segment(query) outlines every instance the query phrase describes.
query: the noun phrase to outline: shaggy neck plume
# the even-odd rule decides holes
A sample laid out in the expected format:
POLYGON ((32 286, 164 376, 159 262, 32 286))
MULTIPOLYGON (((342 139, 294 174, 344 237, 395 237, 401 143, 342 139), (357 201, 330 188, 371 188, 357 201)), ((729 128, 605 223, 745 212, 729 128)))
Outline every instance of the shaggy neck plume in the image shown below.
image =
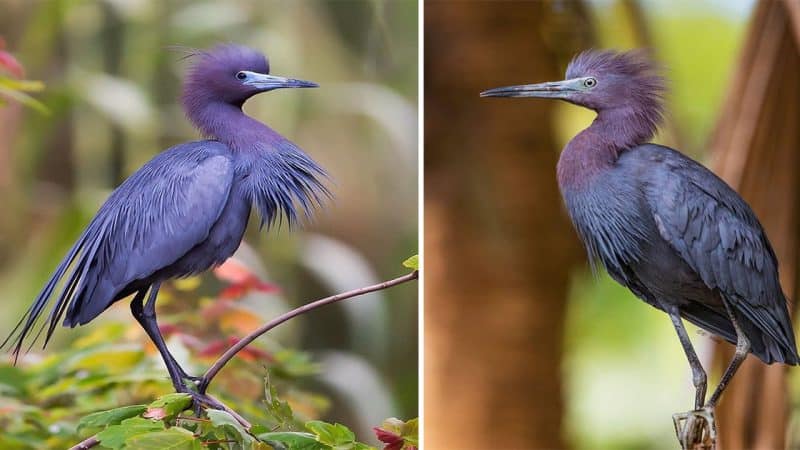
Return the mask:
POLYGON ((653 136, 657 127, 657 120, 643 120, 642 112, 630 107, 621 107, 613 109, 601 110, 591 125, 577 135, 570 141, 562 152, 557 167, 557 173, 559 184, 562 188, 578 188, 602 173, 606 169, 612 167, 621 153, 640 145, 647 143, 653 136))
POLYGON ((225 102, 212 100, 203 95, 202 90, 194 91, 188 83, 182 97, 183 106, 187 117, 204 136, 224 143, 234 150, 246 150, 256 143, 274 142, 281 139, 279 134, 264 124, 246 115, 241 108, 241 104, 236 105, 225 102))

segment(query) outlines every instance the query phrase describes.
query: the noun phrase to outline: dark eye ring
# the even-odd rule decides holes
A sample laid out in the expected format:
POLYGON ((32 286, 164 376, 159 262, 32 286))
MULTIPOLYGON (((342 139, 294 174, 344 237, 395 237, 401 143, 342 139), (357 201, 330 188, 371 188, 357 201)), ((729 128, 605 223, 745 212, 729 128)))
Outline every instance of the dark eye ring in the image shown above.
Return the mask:
POLYGON ((240 80, 243 80, 247 78, 247 74, 245 72, 241 71, 240 71, 236 73, 236 78, 240 80))
POLYGON ((596 86, 597 82, 598 81, 594 78, 591 77, 584 80, 584 86, 591 88, 592 87, 596 86))

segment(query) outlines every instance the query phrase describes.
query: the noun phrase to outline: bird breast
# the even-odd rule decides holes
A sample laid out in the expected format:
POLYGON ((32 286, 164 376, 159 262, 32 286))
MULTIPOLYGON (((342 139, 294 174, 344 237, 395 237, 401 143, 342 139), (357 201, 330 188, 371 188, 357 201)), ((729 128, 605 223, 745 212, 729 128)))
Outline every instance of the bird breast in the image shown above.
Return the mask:
POLYGON ((561 191, 571 219, 578 233, 585 245, 590 259, 601 261, 608 270, 623 273, 625 268, 642 260, 645 247, 654 240, 646 225, 654 221, 645 213, 641 191, 638 187, 621 177, 596 177, 592 182, 578 189, 568 189, 561 191))

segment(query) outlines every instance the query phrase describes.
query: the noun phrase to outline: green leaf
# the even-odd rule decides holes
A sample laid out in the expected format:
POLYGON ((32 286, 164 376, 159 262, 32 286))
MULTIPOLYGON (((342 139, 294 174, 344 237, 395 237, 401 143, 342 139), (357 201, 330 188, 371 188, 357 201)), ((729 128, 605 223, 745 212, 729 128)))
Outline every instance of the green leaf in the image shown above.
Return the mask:
POLYGON ((189 431, 179 427, 173 427, 166 430, 133 436, 125 441, 125 450, 196 450, 201 448, 201 442, 189 431))
POLYGON ((287 450, 330 450, 331 447, 318 441, 316 435, 304 432, 270 432, 259 434, 257 437, 275 447, 277 447, 276 443, 281 443, 287 450))
POLYGON ((145 411, 147 407, 144 405, 130 405, 109 410, 96 412, 83 417, 78 424, 78 431, 86 427, 100 427, 108 425, 115 425, 126 419, 139 415, 145 411))
POLYGON ((173 416, 187 409, 192 404, 192 399, 190 395, 185 393, 171 393, 158 398, 147 406, 147 413, 154 417, 161 419, 161 418, 173 416))
POLYGON ((317 436, 319 441, 333 447, 354 443, 355 439, 355 436, 353 432, 343 425, 337 423, 335 424, 331 424, 321 421, 310 421, 305 424, 306 428, 317 436))
POLYGON ((42 103, 24 92, 19 91, 0 85, 0 95, 16 101, 29 107, 45 115, 49 114, 48 108, 42 103))
POLYGON ((291 427, 295 420, 292 410, 288 402, 280 400, 277 395, 277 391, 274 385, 270 381, 268 374, 265 378, 265 401, 267 412, 273 420, 277 422, 279 428, 291 427))
POLYGON ((212 423, 216 427, 224 428, 228 430, 232 430, 238 438, 237 441, 246 444, 251 445, 255 443, 254 439, 231 414, 225 411, 213 410, 210 409, 205 412, 212 423))
POLYGON ((81 370, 94 372, 101 370, 105 370, 111 373, 124 373, 129 371, 145 357, 144 353, 139 346, 127 345, 113 345, 100 348, 92 348, 80 353, 77 357, 71 359, 66 365, 67 370, 81 370))
POLYGON ((309 353, 301 351, 287 349, 283 349, 273 353, 273 356, 278 364, 270 369, 274 374, 288 378, 296 378, 318 374, 322 370, 320 364, 313 361, 312 357, 309 353))
POLYGON ((10 89, 18 91, 29 92, 39 92, 43 90, 45 86, 43 82, 39 81, 29 80, 21 80, 10 78, 0 77, 0 86, 10 89))
POLYGON ((419 256, 417 255, 413 255, 404 261, 402 264, 405 267, 414 270, 419 270, 419 256))
POLYGON ((163 422, 157 421, 153 421, 138 417, 123 420, 119 425, 112 425, 97 434, 97 438, 100 442, 102 446, 116 450, 120 449, 126 444, 128 439, 136 436, 164 430, 164 426, 163 422))

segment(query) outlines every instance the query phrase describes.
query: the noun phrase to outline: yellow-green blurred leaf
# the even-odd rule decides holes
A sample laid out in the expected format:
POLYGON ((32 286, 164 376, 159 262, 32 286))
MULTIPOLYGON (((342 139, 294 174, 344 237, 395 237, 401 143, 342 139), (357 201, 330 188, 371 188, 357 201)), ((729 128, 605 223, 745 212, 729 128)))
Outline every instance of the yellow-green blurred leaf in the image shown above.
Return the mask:
POLYGON ((42 103, 30 96, 22 92, 0 85, 0 95, 1 95, 25 105, 45 115, 49 114, 48 108, 42 103))
POLYGON ((175 288, 180 291, 191 291, 196 290, 200 286, 201 282, 201 278, 198 276, 193 276, 187 278, 177 279, 172 282, 175 288))
POLYGON ((419 270, 419 257, 418 255, 414 255, 406 259, 402 264, 403 266, 409 268, 413 270, 419 270))
POLYGON ((45 86, 43 82, 39 81, 31 80, 21 80, 10 78, 0 77, 0 86, 10 89, 18 91, 29 92, 39 92, 43 90, 45 86))
POLYGON ((104 368, 113 373, 120 373, 128 370, 142 360, 144 354, 140 349, 136 349, 129 346, 115 346, 99 350, 88 352, 70 361, 67 368, 78 370, 95 370, 100 368, 104 368))

